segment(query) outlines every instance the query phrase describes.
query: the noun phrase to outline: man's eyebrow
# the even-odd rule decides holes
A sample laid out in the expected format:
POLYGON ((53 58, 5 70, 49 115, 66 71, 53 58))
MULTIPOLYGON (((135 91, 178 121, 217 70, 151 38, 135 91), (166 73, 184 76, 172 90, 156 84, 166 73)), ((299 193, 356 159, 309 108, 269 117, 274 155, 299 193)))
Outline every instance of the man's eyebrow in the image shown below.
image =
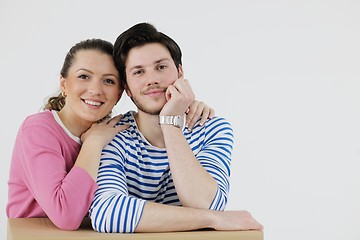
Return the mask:
MULTIPOLYGON (((154 64, 156 64, 160 63, 164 61, 170 61, 170 58, 164 57, 166 58, 157 59, 159 60, 154 61, 154 64)), ((139 65, 141 64, 137 65, 136 65, 130 68, 129 67, 129 71, 132 71, 134 69, 139 69, 143 68, 143 65, 139 65)), ((125 70, 128 66, 125 65, 125 70)))
POLYGON ((160 59, 154 62, 155 64, 165 61, 170 61, 170 59, 168 58, 164 58, 160 59))
MULTIPOLYGON (((129 67, 129 71, 132 71, 134 69, 138 69, 142 68, 142 65, 138 65, 134 66, 130 68, 129 67)), ((127 68, 127 66, 124 67, 127 68)))

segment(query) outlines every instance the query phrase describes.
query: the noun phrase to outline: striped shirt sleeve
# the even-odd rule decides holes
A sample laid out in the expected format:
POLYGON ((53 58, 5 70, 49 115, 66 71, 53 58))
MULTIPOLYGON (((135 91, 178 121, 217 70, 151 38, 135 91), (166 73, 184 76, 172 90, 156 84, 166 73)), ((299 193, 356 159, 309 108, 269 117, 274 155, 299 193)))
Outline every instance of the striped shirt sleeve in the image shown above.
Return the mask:
POLYGON ((99 232, 133 233, 140 220, 144 207, 146 201, 142 199, 136 198, 129 195, 126 180, 124 165, 124 155, 121 150, 123 150, 121 146, 123 144, 118 144, 117 137, 103 150, 98 173, 98 188, 89 211, 93 229, 99 232))
POLYGON ((205 137, 201 151, 196 156, 201 165, 205 168, 208 173, 215 179, 218 184, 218 188, 214 198, 210 206, 210 209, 215 210, 224 210, 226 206, 230 187, 229 179, 231 171, 230 170, 231 157, 233 148, 234 139, 233 130, 229 122, 222 118, 217 117, 207 122, 209 123, 205 125, 205 137))

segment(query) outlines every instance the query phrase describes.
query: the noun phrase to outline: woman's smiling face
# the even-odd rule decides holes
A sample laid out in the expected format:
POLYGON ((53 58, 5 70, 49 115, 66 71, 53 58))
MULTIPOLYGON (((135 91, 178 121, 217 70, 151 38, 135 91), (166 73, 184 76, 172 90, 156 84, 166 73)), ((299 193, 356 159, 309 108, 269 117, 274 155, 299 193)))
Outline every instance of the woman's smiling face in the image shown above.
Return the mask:
POLYGON ((61 77, 61 81, 60 82, 62 91, 66 94, 66 100, 64 108, 62 110, 63 113, 69 114, 70 117, 82 122, 95 122, 101 119, 110 113, 113 108, 120 98, 123 91, 120 85, 119 75, 114 63, 112 56, 101 52, 97 50, 81 50, 76 53, 75 60, 70 68, 66 78, 61 77))

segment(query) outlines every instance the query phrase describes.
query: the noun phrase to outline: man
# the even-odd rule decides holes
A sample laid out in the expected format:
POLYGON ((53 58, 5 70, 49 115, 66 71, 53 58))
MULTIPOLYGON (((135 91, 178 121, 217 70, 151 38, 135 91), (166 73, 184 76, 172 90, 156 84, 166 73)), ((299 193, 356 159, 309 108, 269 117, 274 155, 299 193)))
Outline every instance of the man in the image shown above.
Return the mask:
POLYGON ((151 24, 140 23, 127 30, 118 37, 114 45, 114 58, 125 90, 137 107, 137 112, 127 112, 119 123, 130 125, 128 129, 119 133, 103 151, 99 169, 98 180, 99 188, 90 209, 90 215, 94 229, 100 232, 149 232, 180 231, 204 228, 213 228, 217 230, 235 230, 262 229, 261 225, 246 211, 223 211, 226 205, 229 188, 230 164, 233 141, 233 131, 230 124, 225 119, 217 117, 207 120, 203 126, 197 125, 192 131, 183 126, 186 110, 195 97, 188 80, 184 79, 181 63, 181 49, 169 36, 157 31, 151 24))

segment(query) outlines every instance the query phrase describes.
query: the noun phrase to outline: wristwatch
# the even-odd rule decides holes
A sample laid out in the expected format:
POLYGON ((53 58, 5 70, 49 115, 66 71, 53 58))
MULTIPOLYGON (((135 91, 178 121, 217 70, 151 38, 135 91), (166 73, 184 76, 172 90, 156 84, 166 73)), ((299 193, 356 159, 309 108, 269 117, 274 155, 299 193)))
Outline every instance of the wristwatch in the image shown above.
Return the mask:
POLYGON ((178 116, 161 116, 160 114, 159 119, 159 123, 160 125, 164 124, 168 125, 172 125, 179 128, 182 128, 183 124, 183 120, 181 116, 177 115, 178 116))

